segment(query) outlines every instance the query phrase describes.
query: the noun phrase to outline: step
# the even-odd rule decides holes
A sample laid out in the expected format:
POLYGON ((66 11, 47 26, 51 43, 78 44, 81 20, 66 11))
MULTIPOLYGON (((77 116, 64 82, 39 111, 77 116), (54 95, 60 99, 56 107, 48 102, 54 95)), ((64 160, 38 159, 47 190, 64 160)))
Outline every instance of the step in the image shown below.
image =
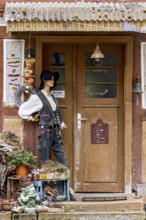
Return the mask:
POLYGON ((99 213, 101 212, 70 212, 68 213, 38 213, 38 215, 34 215, 20 214, 21 215, 15 214, 13 215, 12 220, 51 220, 143 220, 145 216, 145 213, 143 212, 116 212, 118 213, 113 212, 107 213, 109 212, 103 213, 105 212, 99 213))
POLYGON ((72 211, 68 212, 60 213, 47 213, 29 214, 28 213, 16 214, 14 212, 11 219, 11 212, 0 212, 0 219, 3 220, 11 220, 9 219, 16 220, 100 220, 98 219, 103 220, 144 220, 145 218, 145 212, 143 211, 119 212, 105 212, 83 211, 78 212, 72 211))
POLYGON ((0 220, 11 220, 11 212, 0 212, 0 220))
POLYGON ((72 189, 71 190, 71 191, 73 195, 73 196, 76 200, 77 201, 108 201, 125 200, 134 198, 137 196, 133 193, 127 193, 129 194, 123 193, 74 193, 72 189))
POLYGON ((72 213, 52 214, 42 213, 38 215, 38 220, 100 220, 98 219, 103 220, 143 220, 144 218, 144 213, 142 212, 133 212, 121 213, 123 212, 115 213, 103 213, 91 212, 93 213, 87 212, 76 212, 72 213))
MULTIPOLYGON (((89 212, 87 211, 94 212, 125 212, 138 211, 139 212, 143 211, 143 199, 132 199, 134 200, 118 201, 114 201, 106 202, 108 201, 100 202, 81 202, 77 201, 65 202, 62 203, 66 212, 75 212, 82 211, 89 212)), ((53 206, 53 202, 51 205, 53 206)))

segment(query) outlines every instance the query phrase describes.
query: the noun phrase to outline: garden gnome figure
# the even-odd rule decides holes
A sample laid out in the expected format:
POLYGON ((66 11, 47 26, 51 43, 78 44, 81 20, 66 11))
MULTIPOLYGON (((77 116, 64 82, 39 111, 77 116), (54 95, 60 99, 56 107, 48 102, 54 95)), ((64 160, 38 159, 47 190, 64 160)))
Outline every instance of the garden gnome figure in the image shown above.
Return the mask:
POLYGON ((21 189, 22 191, 19 198, 18 197, 18 202, 20 206, 23 206, 25 210, 25 212, 29 212, 30 211, 28 210, 33 208, 35 210, 40 201, 40 198, 36 192, 35 188, 29 177, 25 176, 19 178, 21 187, 22 187, 21 189))

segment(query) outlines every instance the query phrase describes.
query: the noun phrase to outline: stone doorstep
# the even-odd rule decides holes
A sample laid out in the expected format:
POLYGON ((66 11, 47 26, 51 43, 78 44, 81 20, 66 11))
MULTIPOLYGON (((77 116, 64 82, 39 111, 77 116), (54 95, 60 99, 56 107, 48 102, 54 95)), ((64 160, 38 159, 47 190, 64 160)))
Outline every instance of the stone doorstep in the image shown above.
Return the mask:
POLYGON ((113 201, 124 200, 128 200, 135 199, 136 197, 140 198, 144 196, 136 196, 135 193, 127 193, 129 194, 123 193, 74 193, 74 191, 70 188, 71 191, 70 191, 74 199, 75 197, 76 201, 93 201, 91 202, 96 201, 113 201))
POLYGON ((38 218, 37 214, 29 214, 25 213, 19 214, 14 214, 13 212, 13 214, 10 212, 0 212, 0 220, 38 220, 38 218))
POLYGON ((11 212, 0 212, 0 219, 3 220, 11 220, 11 212))
POLYGON ((77 202, 73 201, 69 202, 60 203, 64 205, 64 208, 66 212, 75 211, 83 211, 105 212, 122 212, 141 211, 139 212, 143 211, 143 199, 134 199, 132 200, 118 201, 114 201, 106 202, 108 201, 100 202, 77 202))
POLYGON ((47 213, 29 214, 25 213, 19 214, 13 214, 11 217, 11 212, 0 213, 0 219, 3 220, 123 220, 144 220, 145 216, 145 212, 144 211, 138 212, 74 212, 56 213, 47 213))
MULTIPOLYGON (((145 216, 145 213, 143 212, 119 212, 115 213, 115 212, 106 213, 88 212, 75 212, 71 213, 38 213, 38 215, 23 214, 17 215, 19 214, 13 214, 12 219, 13 220, 52 220, 123 220, 143 220, 145 216)), ((6 220, 8 219, 3 219, 6 220)))
POLYGON ((59 214, 53 213, 55 214, 40 213, 38 216, 38 220, 123 220, 143 220, 145 216, 145 214, 144 212, 126 213, 118 212, 120 213, 103 213, 91 212, 93 213, 87 212, 76 212, 72 213, 65 213, 59 214))

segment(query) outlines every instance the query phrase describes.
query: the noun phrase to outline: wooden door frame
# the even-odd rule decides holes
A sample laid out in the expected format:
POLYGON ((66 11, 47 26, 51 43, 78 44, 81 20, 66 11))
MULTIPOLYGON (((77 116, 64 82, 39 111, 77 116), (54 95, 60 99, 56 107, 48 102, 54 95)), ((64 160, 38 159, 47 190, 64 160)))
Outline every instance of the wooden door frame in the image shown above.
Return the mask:
MULTIPOLYGON (((94 44, 96 42, 101 43, 99 42, 106 43, 114 43, 116 44, 121 43, 125 44, 125 60, 124 87, 124 149, 125 153, 124 158, 125 164, 124 168, 125 170, 125 193, 131 193, 132 191, 132 86, 133 64, 133 37, 131 36, 78 36, 36 36, 36 87, 38 87, 39 83, 39 76, 42 70, 42 44, 45 43, 69 43, 73 44, 82 43, 92 43, 94 44)), ((74 133, 76 136, 76 120, 74 120, 74 125, 75 123, 74 130, 75 128, 74 133)), ((76 147, 75 147, 74 152, 74 162, 75 160, 75 151, 76 147)), ((76 116, 76 111, 75 114, 76 116)), ((74 145, 75 146, 75 142, 74 145)))

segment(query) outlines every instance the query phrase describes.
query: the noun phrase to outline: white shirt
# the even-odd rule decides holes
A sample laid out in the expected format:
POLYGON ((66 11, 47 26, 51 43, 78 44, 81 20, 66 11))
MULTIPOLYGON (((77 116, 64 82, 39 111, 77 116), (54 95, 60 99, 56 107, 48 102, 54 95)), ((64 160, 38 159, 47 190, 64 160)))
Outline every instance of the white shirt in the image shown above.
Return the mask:
MULTIPOLYGON (((21 118, 29 120, 32 120, 33 116, 32 118, 31 114, 39 111, 43 107, 43 103, 42 102, 38 96, 39 95, 33 94, 32 94, 28 100, 29 101, 24 102, 20 107, 18 113, 21 118)), ((56 104, 53 99, 51 95, 49 95, 43 90, 41 90, 45 96, 48 100, 53 110, 54 111, 55 111, 57 106, 56 105, 56 104)))

